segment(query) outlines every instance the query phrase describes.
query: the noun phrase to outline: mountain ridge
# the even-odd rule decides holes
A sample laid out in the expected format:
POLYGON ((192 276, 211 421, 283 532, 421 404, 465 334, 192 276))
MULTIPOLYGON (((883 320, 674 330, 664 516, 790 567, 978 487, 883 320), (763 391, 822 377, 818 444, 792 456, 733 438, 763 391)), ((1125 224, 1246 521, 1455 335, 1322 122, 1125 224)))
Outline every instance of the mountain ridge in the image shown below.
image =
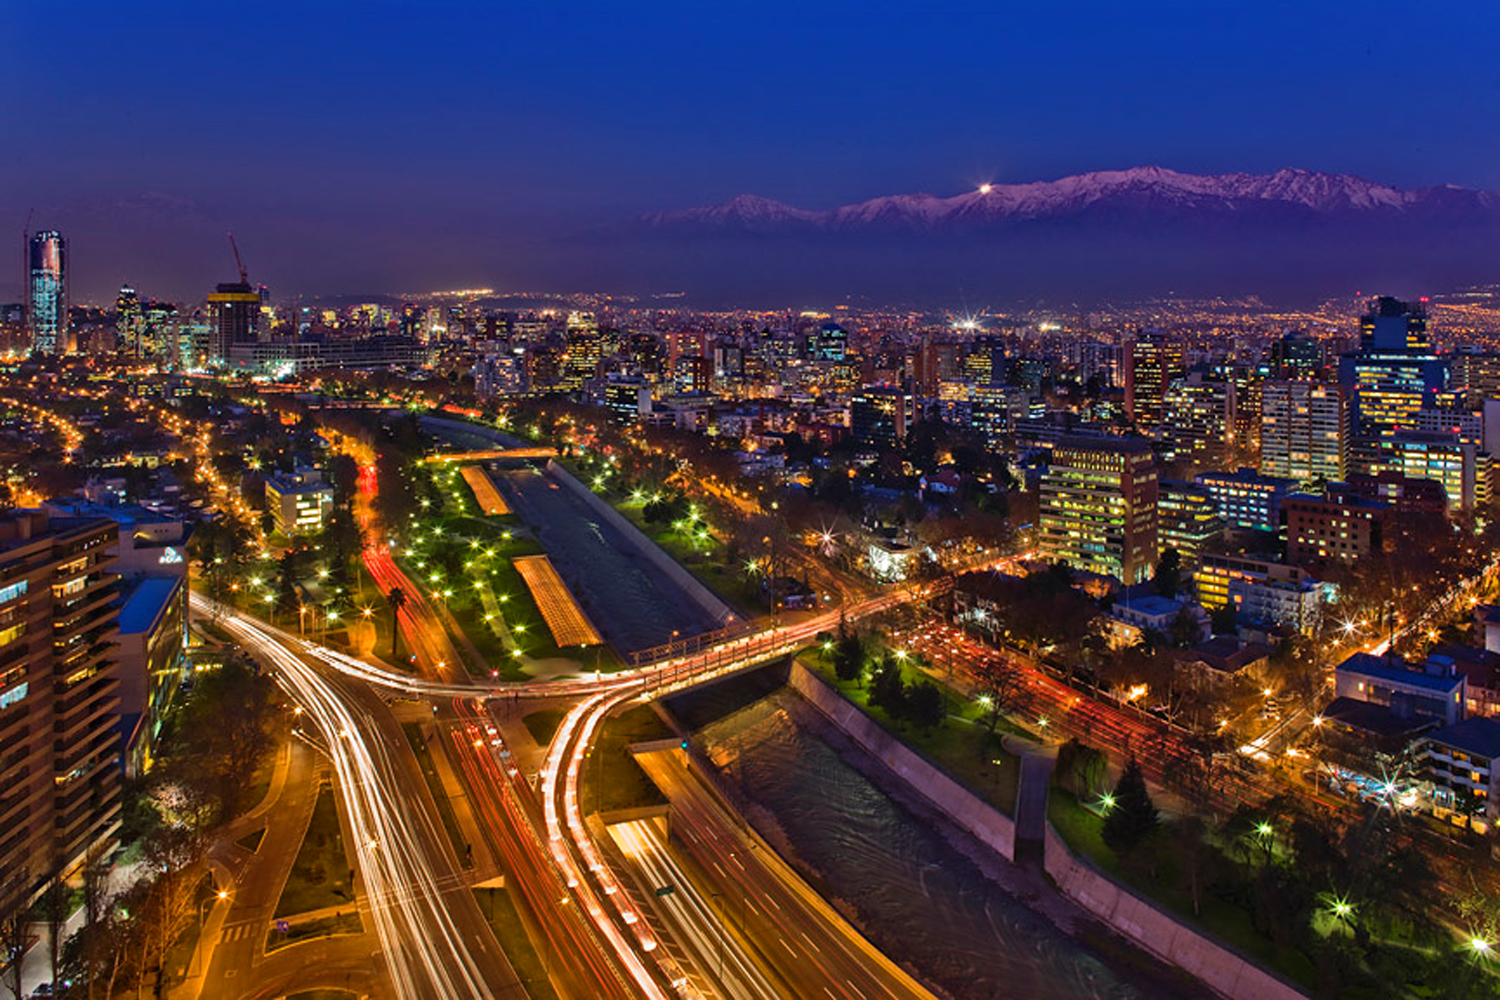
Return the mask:
POLYGON ((1118 170, 1083 173, 1046 181, 988 185, 948 197, 924 193, 884 195, 817 212, 753 194, 741 194, 719 204, 639 216, 635 225, 646 230, 696 229, 773 234, 780 232, 850 232, 872 227, 933 231, 1052 219, 1119 210, 1145 214, 1236 216, 1269 211, 1327 217, 1354 215, 1489 212, 1500 210, 1500 193, 1448 185, 1403 189, 1352 175, 1286 168, 1267 174, 1190 174, 1154 165, 1118 170))

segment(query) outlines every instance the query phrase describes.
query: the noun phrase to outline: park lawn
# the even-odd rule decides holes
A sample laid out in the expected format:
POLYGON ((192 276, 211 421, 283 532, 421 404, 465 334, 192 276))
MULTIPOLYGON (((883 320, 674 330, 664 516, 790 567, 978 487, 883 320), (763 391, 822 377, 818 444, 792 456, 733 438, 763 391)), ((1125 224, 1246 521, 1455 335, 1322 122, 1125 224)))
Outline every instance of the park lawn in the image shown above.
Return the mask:
MULTIPOLYGON (((1072 852, 1087 859, 1094 867, 1183 921, 1236 950, 1258 964, 1306 987, 1316 985, 1316 971, 1310 958, 1297 949, 1276 944, 1255 929, 1250 913, 1210 892, 1206 887, 1200 888, 1199 913, 1194 915, 1190 888, 1185 877, 1174 871, 1159 871, 1155 878, 1124 864, 1102 838, 1103 819, 1100 814, 1080 804, 1072 792, 1056 787, 1049 790, 1048 820, 1072 852)), ((1212 880, 1215 861, 1207 863, 1205 880, 1212 880)))
POLYGON ((626 499, 609 501, 648 538, 733 608, 742 614, 752 616, 769 613, 769 602, 759 585, 728 564, 727 549, 711 532, 708 540, 700 540, 665 524, 651 524, 644 519, 644 504, 626 499))
POLYGON ((562 708, 547 708, 526 715, 522 720, 528 731, 539 746, 544 747, 549 745, 566 714, 562 708))
POLYGON ((587 756, 583 772, 580 803, 586 811, 610 811, 667 804, 666 798, 640 767, 628 749, 631 744, 668 738, 675 735, 648 705, 637 705, 619 714, 607 718, 601 726, 593 749, 587 756))
POLYGON ((461 831, 451 802, 441 780, 436 772, 431 750, 421 732, 421 724, 414 722, 402 723, 402 729, 413 751, 431 796, 436 806, 443 826, 461 866, 466 868, 471 866, 472 862, 467 855, 468 844, 461 831))
POLYGON ((278 918, 333 906, 353 905, 353 893, 348 877, 352 867, 344 847, 333 789, 326 785, 320 789, 308 827, 273 914, 278 918))
POLYGON ((527 933, 509 889, 474 888, 473 892, 476 900, 502 949, 521 982, 523 994, 533 1000, 556 1000, 557 995, 548 978, 545 965, 527 933))
POLYGON ((945 695, 950 713, 942 725, 924 731, 910 724, 894 720, 883 708, 869 704, 869 691, 857 681, 843 681, 837 678, 831 665, 822 663, 820 658, 808 657, 801 661, 886 730, 1007 816, 1014 815, 1020 771, 1020 759, 1002 747, 998 731, 993 736, 976 720, 978 708, 913 666, 903 666, 903 676, 908 684, 930 679, 945 695))

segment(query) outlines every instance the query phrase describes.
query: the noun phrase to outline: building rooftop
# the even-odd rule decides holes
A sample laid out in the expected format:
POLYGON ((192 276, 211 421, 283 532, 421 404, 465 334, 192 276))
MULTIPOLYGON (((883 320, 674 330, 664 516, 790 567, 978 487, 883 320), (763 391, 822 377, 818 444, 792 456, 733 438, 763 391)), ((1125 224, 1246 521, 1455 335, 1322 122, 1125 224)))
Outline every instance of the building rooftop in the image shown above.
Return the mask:
POLYGON ((126 600, 119 613, 119 630, 122 635, 135 634, 148 631, 158 619, 182 582, 181 577, 151 577, 141 580, 126 600))
POLYGON ((1402 719, 1383 706, 1346 697, 1339 697, 1330 702, 1320 713, 1324 719, 1342 726, 1385 738, 1403 737, 1431 724, 1428 720, 1402 719))
POLYGON ((1500 719, 1490 717, 1476 716, 1427 734, 1431 741, 1481 756, 1492 758, 1500 757, 1500 719))
POLYGON ((1199 473, 1194 481, 1201 482, 1224 482, 1228 481, 1272 487, 1283 486, 1289 490, 1297 484, 1295 480, 1261 474, 1254 468, 1242 467, 1232 472, 1211 470, 1199 473))
POLYGON ((1343 673, 1358 674, 1409 686, 1420 687, 1433 691, 1447 693, 1463 683, 1463 678, 1446 670, 1438 673, 1411 666, 1399 658, 1389 659, 1364 652, 1357 652, 1338 665, 1336 671, 1343 673))
POLYGON ((1174 615, 1183 607, 1183 602, 1176 599, 1165 597, 1158 594, 1145 595, 1147 596, 1133 597, 1117 601, 1114 606, 1114 610, 1143 616, 1156 617, 1174 615))

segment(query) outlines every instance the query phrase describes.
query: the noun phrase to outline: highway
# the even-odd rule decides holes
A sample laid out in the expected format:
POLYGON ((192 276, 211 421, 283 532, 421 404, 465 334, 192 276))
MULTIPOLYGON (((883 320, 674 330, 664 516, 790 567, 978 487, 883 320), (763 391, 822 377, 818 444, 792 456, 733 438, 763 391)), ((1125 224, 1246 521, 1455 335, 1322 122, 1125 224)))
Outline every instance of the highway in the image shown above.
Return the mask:
MULTIPOLYGON (((767 983, 766 990, 735 995, 821 997, 852 1000, 880 997, 907 1000, 932 1000, 932 994, 867 940, 798 875, 703 782, 678 748, 639 753, 636 760, 671 802, 671 834, 692 861, 701 882, 693 893, 699 897, 706 891, 716 900, 716 914, 704 915, 705 927, 717 923, 739 950, 747 950, 766 971, 756 982, 767 983)), ((693 886, 653 824, 640 824, 619 834, 627 856, 663 878, 676 877, 679 891, 693 886)), ((741 974, 726 964, 726 985, 734 985, 741 974)))
POLYGON ((540 823, 538 802, 509 756, 497 729, 475 699, 455 699, 453 706, 458 722, 450 729, 452 759, 458 761, 491 847, 502 860, 512 896, 528 921, 528 931, 546 952, 542 955, 552 982, 561 996, 580 998, 629 998, 635 996, 609 950, 578 906, 570 904, 567 884, 536 831, 540 823))
MULTIPOLYGON (((378 713, 337 680, 328 678, 314 660, 296 651, 298 640, 222 608, 217 621, 237 642, 275 670, 279 681, 322 737, 353 834, 352 846, 391 980, 399 996, 419 1000, 456 1000, 493 997, 497 991, 521 985, 494 941, 440 829, 409 789, 422 784, 413 767, 396 762, 390 748, 404 746, 404 738, 387 712, 378 713)), ((194 612, 207 614, 210 603, 194 595, 194 612)))

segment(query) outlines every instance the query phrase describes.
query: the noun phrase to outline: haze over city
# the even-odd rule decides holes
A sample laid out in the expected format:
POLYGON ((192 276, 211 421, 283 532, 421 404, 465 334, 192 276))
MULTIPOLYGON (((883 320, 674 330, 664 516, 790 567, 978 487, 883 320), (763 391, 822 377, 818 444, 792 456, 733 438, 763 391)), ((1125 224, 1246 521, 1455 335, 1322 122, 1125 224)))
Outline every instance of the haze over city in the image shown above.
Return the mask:
MULTIPOLYGON (((1485 47, 1499 25, 1486 4, 1445 10, 1414 24, 1407 4, 1271 4, 1087 3, 1014 9, 981 4, 898 5, 664 4, 630 12, 608 3, 516 10, 473 3, 443 6, 306 4, 263 18, 190 5, 7 5, 0 26, 10 41, 0 105, 28 131, 0 160, 0 218, 68 229, 75 237, 75 297, 105 302, 122 280, 185 297, 222 276, 221 233, 234 229, 266 282, 284 294, 366 294, 456 287, 702 293, 721 306, 828 305, 818 295, 885 296, 888 286, 814 252, 797 259, 833 269, 826 289, 794 273, 753 274, 776 256, 726 251, 721 274, 693 268, 692 254, 596 235, 647 213, 684 210, 748 193, 818 210, 892 194, 961 194, 984 182, 1026 182, 1154 165, 1189 173, 1272 173, 1285 167, 1352 175, 1404 189, 1441 185, 1500 190, 1500 140, 1483 124, 1500 114, 1500 80, 1485 47)), ((1096 300, 1094 283, 1151 250, 1126 241, 1104 258, 1072 243, 1079 262, 1058 259, 1015 281, 1034 246, 1003 246, 978 266, 938 269, 896 290, 929 303, 1096 300)), ((1211 231, 1198 241, 1211 257, 1253 265, 1239 283, 1190 268, 1191 246, 1168 257, 1170 281, 1130 268, 1136 286, 1155 292, 1334 294, 1374 285, 1331 265, 1320 287, 1257 267, 1258 250, 1211 231)), ((862 257, 884 278, 905 266, 897 248, 862 257)), ((1461 260, 1446 259, 1433 278, 1474 279, 1461 260)), ((9 270, 0 275, 0 295, 17 295, 9 270)), ((943 266, 974 256, 955 250, 943 266)))

